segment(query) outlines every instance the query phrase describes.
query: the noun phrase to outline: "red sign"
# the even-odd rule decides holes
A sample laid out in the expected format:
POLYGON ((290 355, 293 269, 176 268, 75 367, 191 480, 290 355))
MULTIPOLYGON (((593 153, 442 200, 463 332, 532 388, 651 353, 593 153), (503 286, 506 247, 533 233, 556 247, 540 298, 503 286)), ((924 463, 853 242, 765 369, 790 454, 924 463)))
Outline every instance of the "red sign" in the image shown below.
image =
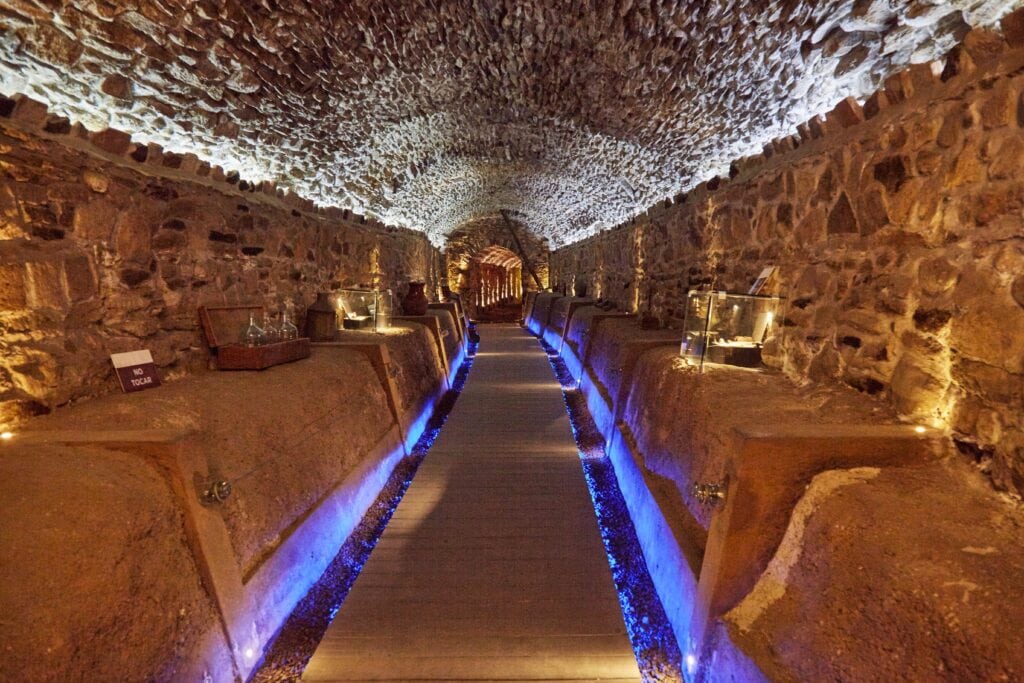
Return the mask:
POLYGON ((160 379, 150 351, 144 350, 132 352, 112 354, 111 358, 117 374, 123 392, 130 393, 160 386, 160 379))

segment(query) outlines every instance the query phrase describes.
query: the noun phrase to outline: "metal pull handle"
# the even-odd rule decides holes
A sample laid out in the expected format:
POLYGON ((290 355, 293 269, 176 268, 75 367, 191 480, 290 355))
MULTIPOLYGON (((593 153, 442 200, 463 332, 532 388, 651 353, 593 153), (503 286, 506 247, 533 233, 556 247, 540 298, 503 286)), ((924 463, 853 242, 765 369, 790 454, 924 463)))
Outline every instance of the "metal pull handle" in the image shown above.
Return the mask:
POLYGON ((230 482, 222 480, 210 482, 203 491, 200 497, 202 503, 206 505, 213 505, 222 503, 230 496, 232 489, 230 482))
POLYGON ((693 494, 702 505, 714 505, 725 499, 726 491, 726 487, 724 483, 712 483, 706 482, 704 483, 694 483, 692 487, 693 494))

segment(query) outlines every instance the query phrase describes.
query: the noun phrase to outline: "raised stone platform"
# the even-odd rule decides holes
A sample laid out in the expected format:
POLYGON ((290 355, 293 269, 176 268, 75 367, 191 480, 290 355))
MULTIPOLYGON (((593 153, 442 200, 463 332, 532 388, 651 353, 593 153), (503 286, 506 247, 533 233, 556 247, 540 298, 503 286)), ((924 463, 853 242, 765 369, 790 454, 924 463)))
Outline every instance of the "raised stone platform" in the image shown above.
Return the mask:
MULTIPOLYGON (((948 675, 964 681, 1019 674, 1024 668, 1022 638, 995 634, 1021 634, 1019 610, 1013 610, 1014 573, 1024 557, 1020 506, 994 492, 961 462, 951 459, 948 435, 919 425, 901 423, 890 405, 847 387, 796 386, 780 374, 709 364, 702 373, 686 365, 673 347, 659 347, 658 335, 633 328, 628 321, 586 317, 580 320, 575 335, 591 339, 580 386, 603 433, 649 569, 683 651, 692 680, 889 680, 948 675), (719 485, 723 500, 701 501, 695 484, 719 485), (984 661, 972 659, 971 652, 983 653, 984 661)), ((576 349, 565 343, 561 356, 573 357, 576 349)))
POLYGON ((414 417, 431 408, 445 377, 425 328, 415 325, 380 335, 357 335, 351 346, 314 347, 311 358, 257 372, 202 372, 139 394, 106 396, 34 421, 0 445, 0 519, 5 551, 0 609, 12 617, 0 623, 0 637, 10 648, 0 667, 0 678, 14 680, 203 680, 226 683, 246 678, 280 625, 331 560, 406 452, 405 442, 417 439, 426 421, 414 417), (201 497, 211 481, 229 481, 232 493, 220 504, 204 505, 201 497))

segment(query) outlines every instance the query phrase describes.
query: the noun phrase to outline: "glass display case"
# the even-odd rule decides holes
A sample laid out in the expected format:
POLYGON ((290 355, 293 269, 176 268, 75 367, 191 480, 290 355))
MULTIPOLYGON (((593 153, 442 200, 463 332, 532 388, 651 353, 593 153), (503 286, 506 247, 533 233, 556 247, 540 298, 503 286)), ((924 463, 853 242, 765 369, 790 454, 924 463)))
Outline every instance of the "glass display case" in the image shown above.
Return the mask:
POLYGON ((336 299, 338 311, 339 329, 354 330, 381 331, 387 329, 390 325, 392 313, 392 298, 390 290, 383 291, 373 290, 343 289, 338 291, 336 299))
POLYGON ((692 290, 687 294, 681 354, 690 364, 702 367, 705 362, 719 363, 747 367, 758 367, 761 363, 761 347, 765 340, 772 334, 780 303, 779 297, 743 294, 734 294, 723 291, 704 291, 692 290))

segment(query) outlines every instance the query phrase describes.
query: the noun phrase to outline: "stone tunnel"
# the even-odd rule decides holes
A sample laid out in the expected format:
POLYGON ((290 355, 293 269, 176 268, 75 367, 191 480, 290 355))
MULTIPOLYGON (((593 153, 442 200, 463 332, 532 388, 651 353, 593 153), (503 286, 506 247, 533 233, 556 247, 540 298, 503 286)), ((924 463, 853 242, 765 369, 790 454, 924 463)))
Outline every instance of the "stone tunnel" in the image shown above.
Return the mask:
POLYGON ((1019 0, 574 0, 565 2, 301 0, 0 0, 0 680, 29 682, 534 681, 1024 681, 1024 3, 1019 0))

